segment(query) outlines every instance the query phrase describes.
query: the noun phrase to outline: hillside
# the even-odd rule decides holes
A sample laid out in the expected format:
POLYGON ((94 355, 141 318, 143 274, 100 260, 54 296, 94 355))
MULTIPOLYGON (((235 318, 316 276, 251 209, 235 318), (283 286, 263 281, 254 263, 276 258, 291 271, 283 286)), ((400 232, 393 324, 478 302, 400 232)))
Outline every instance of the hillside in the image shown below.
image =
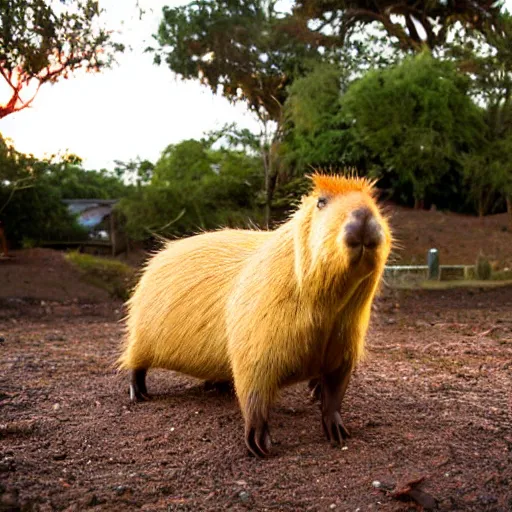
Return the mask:
POLYGON ((502 214, 487 216, 481 219, 477 217, 437 211, 417 210, 394 206, 387 206, 391 214, 391 226, 401 248, 395 251, 392 262, 399 264, 425 264, 427 251, 431 248, 435 248, 439 250, 441 264, 473 264, 481 251, 497 268, 512 268, 512 228, 508 225, 509 220, 507 214, 502 214))

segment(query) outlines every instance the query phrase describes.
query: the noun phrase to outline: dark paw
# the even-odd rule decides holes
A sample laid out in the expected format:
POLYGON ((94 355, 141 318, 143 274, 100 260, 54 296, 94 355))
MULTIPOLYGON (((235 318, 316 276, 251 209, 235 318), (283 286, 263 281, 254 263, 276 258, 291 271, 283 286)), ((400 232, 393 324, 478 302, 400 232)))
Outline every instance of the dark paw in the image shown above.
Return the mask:
POLYGON ((271 444, 271 440, 268 425, 266 422, 257 427, 251 426, 246 428, 245 441, 247 447, 250 453, 256 457, 261 458, 265 458, 270 454, 271 444))
POLYGON ((324 432, 328 440, 333 444, 343 444, 343 440, 347 438, 351 437, 349 432, 343 424, 342 422, 340 413, 338 411, 328 414, 324 414, 322 418, 322 423, 324 432))

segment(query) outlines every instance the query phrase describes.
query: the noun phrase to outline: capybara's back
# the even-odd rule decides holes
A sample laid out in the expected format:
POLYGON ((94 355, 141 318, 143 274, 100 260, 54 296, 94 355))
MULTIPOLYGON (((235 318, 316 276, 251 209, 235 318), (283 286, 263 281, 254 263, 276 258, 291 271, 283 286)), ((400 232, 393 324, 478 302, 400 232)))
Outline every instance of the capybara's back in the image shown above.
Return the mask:
POLYGON ((218 381, 232 381, 232 374, 228 355, 224 311, 229 292, 246 259, 268 236, 267 232, 235 230, 224 230, 198 235, 177 241, 169 242, 164 249, 151 258, 128 304, 128 316, 127 321, 128 335, 125 349, 119 361, 121 368, 137 371, 152 368, 164 368, 181 372, 203 379, 218 381))
POLYGON ((316 391, 321 400, 322 426, 329 440, 340 443, 349 435, 341 420, 340 409, 353 369, 364 354, 364 344, 373 301, 390 251, 392 239, 388 224, 376 203, 373 184, 364 179, 316 174, 313 178, 314 188, 290 219, 274 231, 223 230, 199 235, 170 243, 151 259, 130 301, 127 322, 128 331, 120 366, 131 371, 130 393, 133 400, 148 399, 145 378, 149 368, 165 368, 214 382, 233 381, 245 422, 245 439, 248 450, 254 455, 262 457, 269 453, 270 439, 268 420, 270 408, 283 386, 306 380, 317 382, 316 391))

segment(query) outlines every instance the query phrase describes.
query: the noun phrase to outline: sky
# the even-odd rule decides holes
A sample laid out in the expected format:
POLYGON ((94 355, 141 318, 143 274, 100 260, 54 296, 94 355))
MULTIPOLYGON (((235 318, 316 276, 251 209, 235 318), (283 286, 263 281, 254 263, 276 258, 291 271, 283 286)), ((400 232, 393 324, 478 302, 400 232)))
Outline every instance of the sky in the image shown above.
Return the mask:
MULTIPOLYGON (((119 38, 124 44, 133 46, 131 50, 117 56, 118 64, 98 74, 81 74, 53 85, 43 84, 31 107, 0 120, 0 133, 13 141, 19 151, 41 157, 52 154, 70 152, 83 158, 85 169, 114 168, 114 160, 127 161, 138 157, 155 162, 168 145, 189 138, 199 138, 207 131, 220 128, 226 123, 235 122, 241 127, 259 131, 257 120, 242 104, 232 105, 224 98, 214 95, 205 87, 194 81, 183 82, 176 78, 166 65, 158 66, 153 64, 151 54, 144 54, 144 48, 152 42, 151 37, 158 29, 163 5, 174 7, 185 4, 188 0, 139 0, 139 5, 147 11, 140 21, 135 0, 101 0, 100 5, 106 10, 103 18, 106 26, 120 29, 122 33, 119 38)), ((506 0, 507 9, 512 11, 512 0, 506 0)))
POLYGON ((207 131, 219 128, 230 121, 256 131, 260 130, 255 118, 242 104, 233 106, 225 99, 214 95, 204 86, 192 81, 184 82, 177 79, 166 65, 158 66, 153 64, 151 54, 144 54, 144 48, 151 43, 151 34, 156 33, 161 17, 161 10, 164 5, 177 6, 188 2, 167 0, 140 0, 139 5, 148 11, 140 21, 134 0, 104 0, 99 3, 105 10, 105 26, 122 28, 121 42, 133 45, 133 50, 117 56, 118 66, 98 74, 84 74, 53 84, 43 84, 31 107, 0 120, 0 133, 13 141, 17 150, 40 157, 54 153, 70 151, 82 158, 87 169, 114 168, 114 160, 127 161, 138 157, 155 161, 169 144, 189 138, 199 138, 207 131))

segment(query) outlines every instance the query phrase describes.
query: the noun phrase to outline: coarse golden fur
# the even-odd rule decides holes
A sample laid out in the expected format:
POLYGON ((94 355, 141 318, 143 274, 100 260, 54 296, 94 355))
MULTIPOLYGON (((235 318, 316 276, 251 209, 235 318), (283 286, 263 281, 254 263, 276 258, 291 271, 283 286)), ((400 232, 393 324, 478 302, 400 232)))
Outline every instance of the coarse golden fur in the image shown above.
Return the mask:
POLYGON ((167 243, 164 249, 151 258, 128 304, 127 337, 119 363, 121 368, 135 370, 165 368, 210 381, 233 381, 242 412, 246 421, 246 435, 253 422, 266 422, 269 408, 277 396, 279 388, 297 382, 327 375, 341 367, 351 370, 364 354, 364 341, 370 318, 371 304, 377 290, 392 241, 390 230, 375 201, 373 183, 361 178, 315 174, 312 178, 314 187, 291 218, 274 231, 224 230, 206 233, 167 243), (345 242, 346 225, 362 207, 369 211, 378 224, 381 236, 379 245, 356 260, 345 242))

